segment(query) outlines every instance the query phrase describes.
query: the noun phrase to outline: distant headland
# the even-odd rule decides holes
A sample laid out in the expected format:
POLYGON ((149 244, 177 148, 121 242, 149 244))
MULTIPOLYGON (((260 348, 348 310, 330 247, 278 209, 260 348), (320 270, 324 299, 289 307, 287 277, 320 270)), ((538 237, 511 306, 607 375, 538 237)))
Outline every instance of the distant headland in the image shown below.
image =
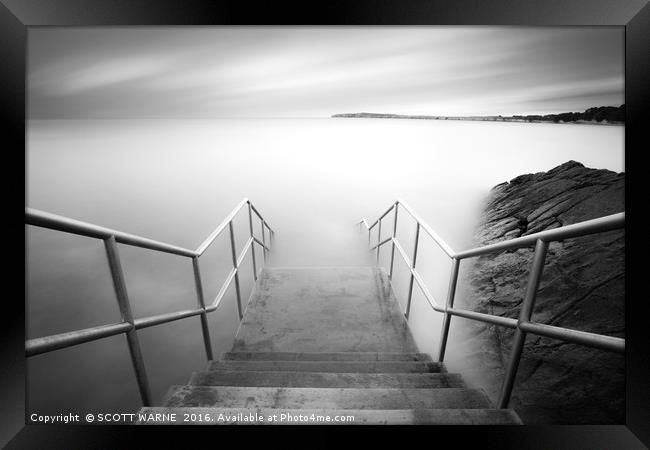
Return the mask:
POLYGON ((582 112, 568 112, 556 114, 538 115, 486 116, 445 116, 411 115, 373 113, 366 112, 335 114, 330 117, 336 118, 368 118, 393 119, 448 120, 485 121, 518 122, 543 123, 566 123, 587 124, 610 125, 621 125, 625 123, 625 104, 618 107, 612 106, 603 106, 590 108, 582 112))

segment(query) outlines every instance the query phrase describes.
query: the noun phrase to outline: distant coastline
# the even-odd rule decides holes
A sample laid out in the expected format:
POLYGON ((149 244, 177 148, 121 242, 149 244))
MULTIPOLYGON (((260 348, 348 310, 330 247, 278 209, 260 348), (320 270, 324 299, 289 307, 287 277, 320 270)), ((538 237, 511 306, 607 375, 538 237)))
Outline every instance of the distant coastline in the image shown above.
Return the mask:
POLYGON ((539 123, 564 123, 606 125, 624 125, 625 121, 625 104, 618 107, 608 106, 590 108, 582 112, 570 112, 557 114, 539 115, 485 116, 442 116, 420 115, 411 115, 376 113, 371 113, 367 112, 334 114, 331 118, 365 118, 388 119, 408 119, 431 120, 448 120, 481 121, 516 122, 539 123))

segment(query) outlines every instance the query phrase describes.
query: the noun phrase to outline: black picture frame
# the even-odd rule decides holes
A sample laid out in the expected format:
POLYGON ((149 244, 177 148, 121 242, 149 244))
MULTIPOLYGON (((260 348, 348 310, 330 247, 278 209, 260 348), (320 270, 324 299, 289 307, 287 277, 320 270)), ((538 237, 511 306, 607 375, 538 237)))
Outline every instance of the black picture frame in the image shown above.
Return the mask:
MULTIPOLYGON (((626 424, 613 426, 437 427, 419 427, 415 430, 399 429, 406 433, 419 432, 430 444, 451 438, 455 447, 473 443, 501 448, 570 449, 629 449, 650 446, 650 340, 644 306, 646 295, 639 287, 643 287, 643 265, 632 263, 646 251, 640 232, 635 231, 634 222, 643 209, 639 199, 644 167, 636 162, 648 148, 648 100, 650 89, 650 7, 647 0, 458 0, 445 2, 428 0, 317 0, 298 2, 274 1, 261 4, 230 0, 0 0, 0 112, 3 128, 5 167, 3 177, 5 200, 11 199, 11 221, 3 221, 6 270, 0 347, 0 443, 10 448, 133 448, 133 435, 157 436, 168 444, 206 436, 206 431, 184 426, 182 432, 173 427, 69 426, 25 425, 25 355, 24 302, 13 288, 20 275, 15 255, 21 249, 9 250, 6 242, 20 243, 19 208, 25 208, 19 197, 20 185, 24 190, 26 172, 15 165, 24 166, 26 101, 25 77, 28 27, 39 26, 237 25, 464 25, 547 26, 621 26, 625 28, 626 182, 626 424)), ((310 428, 309 440, 314 444, 337 443, 330 432, 322 428, 310 428)), ((379 437, 394 433, 387 427, 373 427, 371 433, 379 437)), ((221 431, 208 434, 215 444, 233 431, 221 431)), ((273 434, 287 431, 282 427, 268 427, 273 434)), ((248 427, 243 436, 251 435, 248 427)))

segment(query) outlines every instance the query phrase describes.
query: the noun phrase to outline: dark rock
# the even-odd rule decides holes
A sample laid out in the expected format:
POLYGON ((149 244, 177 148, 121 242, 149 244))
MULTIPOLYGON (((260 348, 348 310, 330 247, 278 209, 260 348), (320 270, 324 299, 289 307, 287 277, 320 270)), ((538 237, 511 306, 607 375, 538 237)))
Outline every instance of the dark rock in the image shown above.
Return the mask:
MULTIPOLYGON (((600 424, 624 423, 624 359, 621 355, 530 335, 527 339, 510 406, 518 411, 525 423, 551 423, 600 424)), ((549 171, 519 176, 509 182, 497 185, 491 191, 476 235, 477 245, 483 245, 624 211, 624 175, 605 170, 590 169, 575 161, 570 161, 549 171)), ((619 230, 551 243, 533 314, 533 321, 557 326, 615 336, 624 337, 624 230, 619 230)), ((517 318, 524 295, 533 253, 533 247, 479 257, 471 261, 464 280, 464 291, 457 301, 460 306, 481 312, 517 318)), ((467 338, 478 351, 471 356, 474 364, 497 373, 485 387, 493 401, 498 397, 512 341, 512 330, 471 322, 465 331, 467 338)))

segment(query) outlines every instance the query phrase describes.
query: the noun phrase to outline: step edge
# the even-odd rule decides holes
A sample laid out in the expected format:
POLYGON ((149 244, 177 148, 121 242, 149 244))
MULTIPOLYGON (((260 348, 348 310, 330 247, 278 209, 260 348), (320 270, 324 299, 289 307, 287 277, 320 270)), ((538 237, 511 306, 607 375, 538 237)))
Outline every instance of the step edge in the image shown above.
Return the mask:
MULTIPOLYGON (((234 391, 243 397, 250 393, 262 391, 268 394, 276 394, 281 392, 285 394, 290 393, 297 395, 311 391, 317 391, 321 393, 324 391, 329 391, 333 394, 335 393, 352 395, 358 393, 393 394, 402 394, 421 395, 425 390, 429 394, 434 394, 442 392, 451 397, 455 395, 471 395, 483 405, 478 408, 465 408, 468 409, 494 409, 493 405, 482 389, 463 387, 428 388, 396 387, 367 388, 353 387, 348 388, 312 387, 270 387, 248 386, 222 386, 200 385, 174 385, 170 388, 169 393, 178 391, 179 389, 186 388, 193 392, 207 391, 218 392, 223 392, 234 391)), ((170 395, 165 401, 164 405, 168 405, 168 401, 172 399, 170 395)))
MULTIPOLYGON (((277 371, 226 371, 214 370, 212 371, 196 371, 192 373, 187 384, 189 386, 228 386, 230 385, 217 384, 215 385, 202 383, 198 378, 203 377, 208 377, 214 374, 225 373, 230 374, 234 377, 251 375, 251 377, 262 377, 270 373, 278 377, 286 376, 287 372, 297 376, 312 377, 335 375, 342 375, 356 377, 372 382, 375 379, 380 382, 382 377, 394 378, 388 382, 406 382, 410 381, 415 382, 420 381, 424 383, 427 381, 434 382, 438 381, 441 382, 446 381, 453 386, 410 386, 410 388, 417 389, 429 389, 468 388, 461 374, 455 373, 422 372, 418 373, 379 372, 319 372, 277 371)), ((321 388, 321 386, 276 386, 279 387, 304 387, 321 388)), ((234 384, 231 387, 257 387, 255 386, 245 386, 234 384)), ((256 386, 259 387, 274 387, 272 386, 256 386)))
MULTIPOLYGON (((507 417, 510 421, 496 421, 481 423, 454 423, 454 425, 492 425, 519 426, 524 425, 520 418, 514 409, 480 408, 422 408, 400 409, 339 409, 325 408, 317 409, 311 408, 307 409, 285 408, 246 408, 224 407, 166 407, 142 407, 136 414, 136 418, 138 414, 156 413, 169 414, 183 412, 201 414, 214 414, 218 413, 235 415, 239 413, 245 414, 260 413, 264 414, 276 411, 280 411, 292 414, 302 414, 309 415, 313 414, 330 415, 356 415, 361 416, 381 413, 385 415, 410 413, 416 416, 419 412, 447 414, 451 411, 463 414, 473 415, 480 411, 507 417)), ((140 425, 144 424, 138 420, 133 423, 140 425)), ((175 425, 178 422, 170 422, 175 425)))
POLYGON ((336 360, 320 359, 307 359, 310 357, 317 355, 321 356, 330 355, 334 357, 346 355, 356 355, 368 357, 375 355, 377 359, 356 359, 342 360, 352 362, 357 361, 361 362, 372 361, 410 361, 435 362, 429 354, 422 352, 299 352, 279 351, 275 352, 271 351, 232 351, 220 353, 220 358, 212 361, 309 361, 328 361, 337 362, 336 360), (257 359, 254 357, 263 355, 281 357, 296 356, 305 356, 305 359, 257 359), (385 359, 392 356, 397 357, 405 357, 422 358, 420 359, 385 359), (230 358, 236 355, 250 355, 250 358, 230 358))

